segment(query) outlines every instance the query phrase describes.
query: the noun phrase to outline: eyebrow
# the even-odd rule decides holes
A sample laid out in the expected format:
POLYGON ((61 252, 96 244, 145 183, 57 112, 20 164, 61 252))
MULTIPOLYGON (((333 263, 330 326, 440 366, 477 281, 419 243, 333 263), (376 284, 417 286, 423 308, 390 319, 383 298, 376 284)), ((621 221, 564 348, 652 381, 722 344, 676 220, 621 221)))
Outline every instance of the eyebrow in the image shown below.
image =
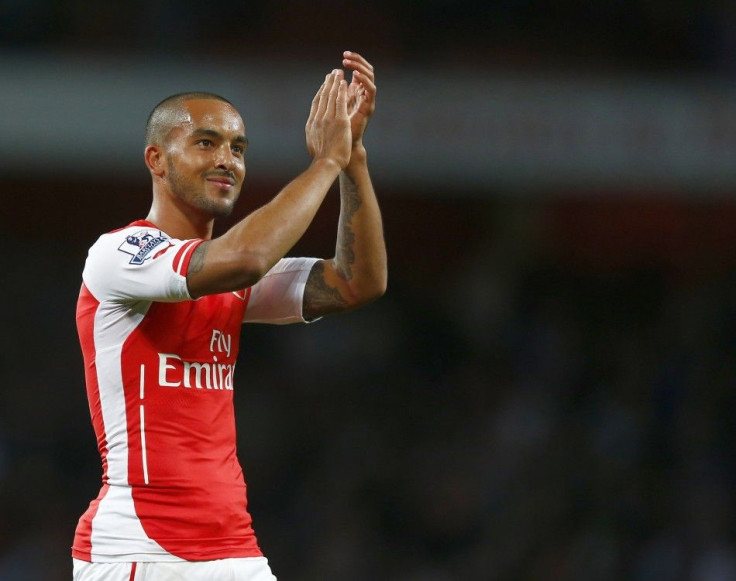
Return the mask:
MULTIPOLYGON (((200 128, 194 130, 192 135, 196 137, 200 136, 204 136, 209 137, 220 139, 224 139, 223 135, 219 132, 212 129, 200 128)), ((248 139, 243 135, 237 135, 233 140, 233 142, 243 144, 245 147, 248 143, 248 139)))

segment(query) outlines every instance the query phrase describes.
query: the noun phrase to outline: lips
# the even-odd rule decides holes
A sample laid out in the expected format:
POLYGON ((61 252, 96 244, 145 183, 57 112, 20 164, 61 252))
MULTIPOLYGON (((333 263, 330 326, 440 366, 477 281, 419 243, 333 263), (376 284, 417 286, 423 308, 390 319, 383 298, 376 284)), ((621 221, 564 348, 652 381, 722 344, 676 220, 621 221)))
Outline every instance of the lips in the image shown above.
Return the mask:
POLYGON ((229 189, 233 187, 236 183, 234 179, 227 177, 211 176, 206 178, 206 180, 215 184, 220 187, 229 189))

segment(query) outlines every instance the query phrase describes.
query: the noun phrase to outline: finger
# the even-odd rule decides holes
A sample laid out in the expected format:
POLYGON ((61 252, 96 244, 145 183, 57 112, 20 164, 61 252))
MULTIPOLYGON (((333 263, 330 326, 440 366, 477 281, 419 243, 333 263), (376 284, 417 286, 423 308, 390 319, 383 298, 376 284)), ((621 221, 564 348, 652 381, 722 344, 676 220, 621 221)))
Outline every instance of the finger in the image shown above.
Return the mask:
POLYGON ((308 119, 307 124, 310 124, 316 116, 319 106, 320 97, 325 85, 326 80, 320 87, 316 93, 312 101, 310 109, 310 113, 308 119))
POLYGON ((343 75, 343 70, 335 69, 332 73, 332 85, 331 83, 328 99, 328 103, 326 113, 332 116, 336 115, 336 104, 343 75))
POLYGON ((373 69, 369 65, 345 59, 343 62, 345 67, 351 70, 354 74, 359 73, 362 77, 367 78, 374 80, 375 76, 373 69))
POLYGON ((330 91, 334 82, 334 75, 330 72, 326 77, 324 83, 320 92, 320 97, 316 114, 317 117, 321 117, 324 116, 326 109, 327 111, 330 91))
POLYGON ((347 116, 348 87, 347 83, 344 79, 340 79, 338 87, 338 91, 336 101, 336 116, 347 116))
POLYGON ((352 70, 351 86, 355 88, 355 93, 371 99, 375 97, 376 89, 374 72, 371 66, 367 62, 361 63, 352 61, 345 59, 346 63, 346 67, 352 70))
POLYGON ((371 71, 373 71, 373 67, 370 62, 358 53, 350 51, 345 51, 343 54, 344 63, 346 64, 345 61, 358 63, 366 67, 371 71))
POLYGON ((323 96, 328 79, 327 75, 324 81, 315 95, 312 104, 312 108, 310 114, 310 121, 312 121, 319 115, 320 109, 320 105, 323 99, 323 96))
POLYGON ((367 93, 371 95, 375 95, 376 91, 376 87, 375 82, 373 78, 365 75, 358 71, 353 71, 353 79, 363 87, 367 93))
POLYGON ((357 59, 351 57, 347 57, 343 59, 343 65, 347 68, 353 71, 359 71, 365 76, 369 78, 374 79, 375 75, 373 66, 367 61, 361 58, 357 59))
POLYGON ((355 104, 359 96, 361 90, 360 85, 356 82, 351 82, 347 88, 347 104, 348 108, 352 108, 355 104))
POLYGON ((361 108, 364 113, 372 112, 375 106, 376 98, 376 87, 374 83, 366 79, 363 79, 359 76, 352 81, 355 87, 355 92, 357 106, 361 108))

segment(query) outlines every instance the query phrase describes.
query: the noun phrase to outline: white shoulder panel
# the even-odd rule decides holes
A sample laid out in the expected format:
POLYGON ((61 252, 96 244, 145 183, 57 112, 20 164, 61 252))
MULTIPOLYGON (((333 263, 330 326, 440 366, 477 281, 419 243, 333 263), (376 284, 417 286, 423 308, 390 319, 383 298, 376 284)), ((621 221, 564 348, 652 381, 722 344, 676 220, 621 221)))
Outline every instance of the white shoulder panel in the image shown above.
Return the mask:
POLYGON ((191 299, 186 284, 186 265, 191 254, 200 240, 175 240, 154 227, 142 226, 133 226, 102 235, 90 249, 83 273, 83 280, 94 297, 100 302, 108 300, 117 301, 138 300, 173 302, 191 299))

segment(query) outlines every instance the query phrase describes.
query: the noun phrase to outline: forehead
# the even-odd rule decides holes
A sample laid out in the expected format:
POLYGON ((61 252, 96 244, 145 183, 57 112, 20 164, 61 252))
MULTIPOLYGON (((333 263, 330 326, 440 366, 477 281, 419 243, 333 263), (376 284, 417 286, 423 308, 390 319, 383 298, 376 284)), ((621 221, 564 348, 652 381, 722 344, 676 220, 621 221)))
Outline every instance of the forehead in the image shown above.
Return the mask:
POLYGON ((244 124, 241 117, 235 108, 229 104, 215 99, 191 99, 183 102, 179 126, 183 128, 188 132, 203 128, 215 130, 224 134, 244 135, 245 131, 244 124))

